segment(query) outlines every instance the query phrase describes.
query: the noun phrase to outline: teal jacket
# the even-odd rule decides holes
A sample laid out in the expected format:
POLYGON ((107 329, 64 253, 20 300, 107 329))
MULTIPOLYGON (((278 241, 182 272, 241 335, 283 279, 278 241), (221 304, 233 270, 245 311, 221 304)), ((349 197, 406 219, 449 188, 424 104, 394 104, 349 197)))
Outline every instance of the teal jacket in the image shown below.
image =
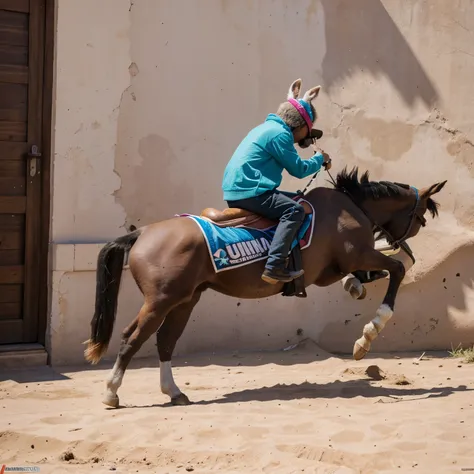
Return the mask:
POLYGON ((301 179, 313 174, 321 168, 324 159, 322 154, 318 153, 306 161, 300 158, 295 148, 293 135, 291 130, 280 117, 274 114, 269 114, 263 123, 251 130, 235 151, 224 172, 222 187, 225 201, 231 201, 252 198, 271 190, 275 190, 281 183, 283 169, 285 169, 293 176, 301 179))

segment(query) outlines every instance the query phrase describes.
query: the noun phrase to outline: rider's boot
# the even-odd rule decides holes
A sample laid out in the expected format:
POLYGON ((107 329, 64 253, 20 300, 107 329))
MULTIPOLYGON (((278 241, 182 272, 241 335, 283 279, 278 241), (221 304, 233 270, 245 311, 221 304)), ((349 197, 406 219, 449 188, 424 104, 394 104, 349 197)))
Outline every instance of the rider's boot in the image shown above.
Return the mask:
POLYGON ((304 274, 304 270, 302 269, 298 271, 291 271, 284 267, 277 268, 265 268, 261 278, 268 283, 272 284, 276 284, 282 282, 289 282, 297 278, 298 278, 304 274))

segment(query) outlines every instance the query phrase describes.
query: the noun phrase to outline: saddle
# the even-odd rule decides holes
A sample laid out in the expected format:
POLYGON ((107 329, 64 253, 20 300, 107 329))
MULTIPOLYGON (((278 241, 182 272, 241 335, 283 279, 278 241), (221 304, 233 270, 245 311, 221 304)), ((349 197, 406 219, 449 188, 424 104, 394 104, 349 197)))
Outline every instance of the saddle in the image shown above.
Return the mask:
MULTIPOLYGON (((219 210, 212 208, 207 208, 202 211, 200 216, 220 227, 248 227, 261 230, 274 226, 279 223, 278 221, 269 219, 255 213, 239 208, 227 208, 223 210, 219 210)), ((312 214, 312 208, 305 202, 302 203, 306 215, 312 214)), ((298 199, 298 196, 293 199, 298 199)))
MULTIPOLYGON (((227 208, 222 210, 218 210, 214 208, 206 208, 201 212, 200 217, 203 218, 220 227, 247 227, 260 230, 268 229, 278 224, 278 220, 269 219, 255 213, 239 208, 227 208)), ((305 290, 304 275, 297 279, 283 285, 282 296, 293 296, 305 298, 307 294, 305 290)), ((302 260, 299 242, 291 252, 287 264, 288 268, 293 271, 297 271, 302 268, 302 260)), ((312 214, 312 208, 303 200, 302 204, 305 210, 306 215, 312 214)), ((301 197, 297 195, 292 199, 297 200, 301 197)))

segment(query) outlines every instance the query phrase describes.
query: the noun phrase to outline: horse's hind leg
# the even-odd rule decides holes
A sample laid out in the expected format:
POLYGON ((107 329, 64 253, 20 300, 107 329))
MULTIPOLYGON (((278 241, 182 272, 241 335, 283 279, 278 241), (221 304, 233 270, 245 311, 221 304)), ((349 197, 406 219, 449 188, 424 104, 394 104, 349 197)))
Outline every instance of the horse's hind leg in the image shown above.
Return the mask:
POLYGON ((160 383, 162 392, 170 397, 172 405, 186 405, 190 404, 188 397, 179 389, 174 380, 172 372, 171 360, 174 349, 178 340, 181 336, 188 322, 193 309, 200 299, 201 292, 196 292, 190 301, 182 304, 176 307, 166 316, 165 320, 158 330, 156 335, 157 345, 160 361, 160 383))
POLYGON ((138 351, 146 340, 158 329, 172 306, 168 300, 158 300, 151 302, 145 301, 137 317, 124 331, 122 337, 122 343, 114 366, 106 382, 106 395, 103 401, 104 404, 115 408, 119 406, 119 398, 117 394, 118 389, 121 385, 125 371, 132 358, 138 351))

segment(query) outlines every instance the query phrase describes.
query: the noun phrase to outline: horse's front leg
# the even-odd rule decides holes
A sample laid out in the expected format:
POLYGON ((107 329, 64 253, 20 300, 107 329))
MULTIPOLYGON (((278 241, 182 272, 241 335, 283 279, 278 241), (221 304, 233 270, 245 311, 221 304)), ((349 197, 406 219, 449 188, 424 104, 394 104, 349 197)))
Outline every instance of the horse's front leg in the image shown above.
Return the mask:
POLYGON ((358 269, 361 270, 388 270, 390 277, 388 289, 381 305, 377 310, 376 317, 364 326, 362 337, 355 342, 353 350, 353 356, 355 360, 360 360, 369 352, 372 342, 380 333, 393 314, 396 296, 402 281, 405 275, 405 268, 402 262, 396 260, 384 255, 377 250, 372 249, 363 254, 361 264, 358 269))

